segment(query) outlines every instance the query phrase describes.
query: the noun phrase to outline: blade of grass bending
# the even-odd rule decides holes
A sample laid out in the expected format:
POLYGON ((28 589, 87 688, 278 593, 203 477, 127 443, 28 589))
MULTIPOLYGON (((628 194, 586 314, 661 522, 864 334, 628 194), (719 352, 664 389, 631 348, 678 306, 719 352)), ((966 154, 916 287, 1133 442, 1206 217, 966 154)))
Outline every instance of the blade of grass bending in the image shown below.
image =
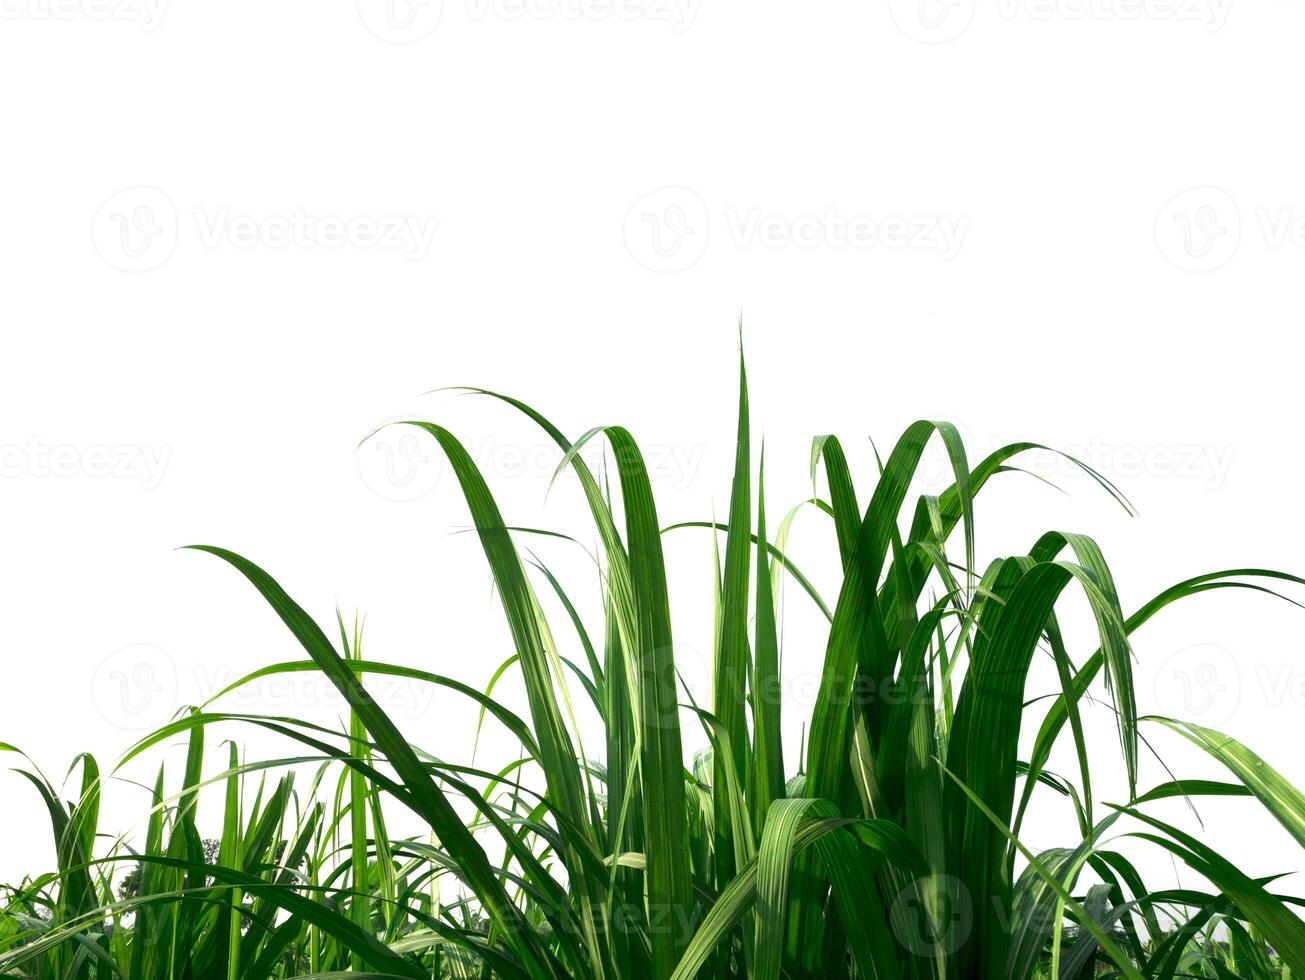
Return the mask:
POLYGON ((961 687, 948 756, 948 768, 956 773, 955 786, 947 795, 947 808, 952 823, 950 866, 970 893, 976 912, 976 929, 970 942, 957 953, 963 971, 997 974, 1006 966, 1008 940, 996 921, 996 909, 1009 907, 1010 878, 1009 851, 1004 835, 1014 798, 1018 739, 1023 713, 1022 696, 1034 649, 1053 606, 1071 577, 1071 570, 1059 564, 1039 564, 1023 572, 1016 561, 1004 562, 993 591, 1006 599, 1004 604, 987 603, 982 611, 973 663, 961 687), (966 805, 964 798, 974 794, 985 804, 980 811, 966 805), (998 835, 986 816, 994 812, 1002 824, 998 835))
POLYGON ((608 586, 614 599, 614 607, 622 622, 622 627, 628 635, 634 629, 629 620, 632 611, 633 599, 629 558, 618 534, 611 510, 602 489, 579 452, 584 442, 599 430, 592 430, 574 444, 568 439, 561 430, 540 413, 520 400, 488 389, 469 387, 461 390, 494 398, 507 404, 524 414, 548 434, 564 453, 558 472, 568 466, 572 467, 578 477, 607 558, 608 586))
MULTIPOLYGON (((1178 600, 1208 591, 1223 589, 1246 589, 1271 595, 1289 602, 1294 601, 1273 590, 1253 582, 1239 582, 1236 578, 1262 578, 1305 586, 1305 579, 1285 573, 1256 568, 1240 568, 1207 573, 1177 583, 1157 595, 1126 619, 1123 625, 1124 632, 1128 637, 1160 611, 1178 600)), ((1075 676, 1073 693, 1060 695, 1048 711, 1039 729, 1029 761, 1030 778, 1026 782, 1012 829, 1018 833, 1030 800, 1037 775, 1050 757, 1052 748, 1068 716, 1067 701, 1081 698, 1104 664, 1103 651, 1099 648, 1083 665, 1075 676)))
MULTIPOLYGON (((567 847, 592 847, 584 782, 581 773, 585 761, 569 735, 562 708, 575 726, 563 674, 535 592, 530 585, 508 529, 478 467, 457 438, 444 427, 428 422, 409 422, 435 438, 456 475, 475 524, 506 615, 524 677, 533 728, 537 737, 551 800, 586 839, 567 847)), ((587 879, 575 853, 565 855, 572 886, 580 902, 586 944, 592 957, 591 967, 601 978, 603 970, 597 936, 597 909, 601 907, 606 882, 587 879)))
MULTIPOLYGON (((663 555, 655 505, 644 461, 632 436, 623 427, 613 426, 592 430, 571 447, 562 465, 574 458, 585 443, 600 432, 607 436, 617 467, 626 522, 633 616, 630 656, 637 676, 632 679, 640 701, 637 738, 640 749, 640 770, 648 871, 647 904, 651 914, 663 917, 663 921, 685 922, 691 902, 688 825, 685 807, 684 772, 670 617, 663 555)), ((686 940, 675 931, 661 929, 650 936, 653 980, 664 980, 674 969, 686 940)))
MULTIPOLYGON (((713 760, 718 756, 730 764, 729 770, 723 769, 726 782, 718 794, 713 786, 713 809, 717 795, 722 800, 737 831, 730 839, 733 850, 731 855, 733 867, 740 866, 752 857, 756 850, 755 840, 750 826, 747 821, 748 815, 744 791, 734 774, 732 752, 726 739, 723 725, 711 713, 699 708, 691 702, 690 709, 699 719, 712 746, 713 760)), ((713 811, 714 819, 719 820, 720 816, 713 811)))
MULTIPOLYGON (((538 759, 540 754, 531 730, 519 716, 485 693, 454 679, 414 668, 376 661, 352 660, 349 667, 357 673, 373 673, 415 680, 450 689, 471 699, 505 726, 521 743, 531 757, 538 759)), ((201 706, 207 708, 225 695, 245 685, 266 677, 286 673, 315 672, 321 670, 314 660, 281 662, 260 668, 230 683, 201 706)))
MULTIPOLYGON (((836 810, 825 800, 785 799, 774 802, 758 851, 756 892, 757 916, 753 980, 779 980, 791 906, 788 886, 795 856, 794 842, 804 820, 818 818, 838 823, 836 810)), ((836 903, 849 948, 864 977, 897 978, 897 952, 887 931, 886 919, 863 862, 859 860, 854 836, 841 832, 827 835, 814 842, 827 874, 831 879, 836 903)))
POLYGON ((770 817, 764 826, 758 851, 756 893, 756 926, 753 980, 779 980, 786 936, 789 892, 788 885, 792 864, 793 842, 807 811, 816 801, 803 799, 781 799, 772 804, 770 817))
MULTIPOLYGON (((1305 796, 1264 760, 1236 739, 1211 729, 1190 722, 1157 716, 1148 716, 1145 720, 1156 722, 1183 735, 1229 769, 1301 846, 1305 848, 1305 796)), ((1223 789, 1223 784, 1216 784, 1218 793, 1223 789)))
POLYGON ((838 438, 829 434, 815 437, 812 444, 810 469, 814 495, 818 466, 823 461, 830 494, 831 513, 834 520, 840 555, 845 568, 852 559, 861 518, 853 483, 845 455, 838 438))
MULTIPOLYGON (((877 591, 892 535, 907 489, 930 435, 939 428, 932 422, 918 421, 907 429, 892 451, 862 520, 854 553, 856 559, 847 566, 828 640, 827 651, 808 741, 808 773, 805 796, 841 800, 844 763, 850 742, 850 708, 858 667, 876 684, 891 671, 891 649, 877 591)), ((961 511, 968 516, 967 494, 961 494, 961 511)))
POLYGON ((555 683, 564 684, 559 664, 553 664, 538 610, 538 603, 499 510, 480 471, 461 443, 446 429, 431 422, 409 422, 435 437, 457 476, 493 574, 524 675, 534 730, 538 737, 543 766, 554 798, 563 811, 581 824, 586 810, 576 752, 559 709, 560 697, 555 683))
MULTIPOLYGON (((1104 880, 1110 880, 1112 875, 1121 882, 1121 895, 1119 901, 1123 902, 1122 885, 1126 884, 1133 896, 1134 902, 1147 931, 1150 945, 1159 942, 1164 935, 1157 913, 1157 905, 1135 866, 1119 852, 1111 849, 1097 850, 1091 859, 1094 868, 1104 880)), ((1139 962, 1144 962, 1146 945, 1128 924, 1130 920, 1125 920, 1125 927, 1135 943, 1139 962)))
MULTIPOLYGON (((1138 796, 1132 802, 1132 806, 1165 798, 1200 796, 1252 796, 1252 791, 1242 784, 1198 779, 1189 780, 1185 779, 1165 782, 1138 796)), ((1143 721, 1150 719, 1142 717, 1143 721)))
MULTIPOLYGON (((1020 851, 1033 869, 1047 884, 1064 906, 1074 911, 1086 932, 1093 936, 1127 980, 1145 980, 1136 967, 1116 943, 1096 926, 1054 873, 1047 870, 1033 853, 1009 831, 1000 817, 989 809, 981 798, 943 764, 941 769, 1008 841, 1016 849, 1020 851)), ((1002 974, 998 973, 982 974, 996 976, 1002 974)))
POLYGON ((561 980, 545 949, 504 891, 479 844, 463 826, 462 820, 431 778, 393 722, 364 689, 347 663, 340 657, 318 625, 285 592, 265 571, 232 551, 212 546, 198 545, 189 548, 204 551, 223 559, 244 575, 261 594, 360 717, 364 725, 400 777, 413 810, 429 822, 444 845, 457 859, 466 881, 507 943, 516 951, 528 976, 561 980))
MULTIPOLYGON (((579 614, 564 588, 546 564, 536 558, 532 562, 544 575, 562 604, 577 634, 590 670, 598 702, 606 701, 603 691, 604 683, 604 672, 584 624, 579 614)), ((599 707, 600 716, 604 709, 599 707)))
POLYGON ((1029 553, 1036 561, 1052 561, 1066 546, 1072 550, 1076 560, 1099 591, 1099 597, 1089 593, 1093 614, 1097 621, 1106 672, 1106 684, 1114 700, 1118 732, 1126 768, 1130 796, 1136 795, 1137 763, 1137 712, 1132 671, 1131 651, 1128 643, 1123 614, 1111 573, 1098 545, 1086 535, 1051 531, 1042 537, 1029 553))
MULTIPOLYGON (((1012 470, 1007 461, 1023 453, 1035 450, 1047 451, 1063 458, 1083 471, 1110 495, 1130 515, 1134 513, 1132 506, 1114 485, 1101 474, 1078 459, 1037 443, 1019 442, 1000 447, 981 460, 969 473, 968 497, 972 500, 994 475, 1012 470)), ((944 540, 963 519, 966 507, 966 497, 957 480, 937 498, 936 511, 941 518, 939 531, 934 530, 935 516, 930 513, 930 503, 927 497, 921 499, 917 504, 907 541, 908 547, 934 536, 944 540)), ((906 577, 910 584, 913 599, 918 599, 927 579, 931 563, 921 556, 910 559, 909 573, 906 577)), ((891 577, 884 583, 882 601, 890 605, 898 584, 897 577, 891 577)))
MULTIPOLYGON (((510 853, 532 877, 535 886, 549 889, 540 899, 540 910, 554 928, 558 943, 572 952, 568 941, 578 933, 568 918, 572 910, 566 902, 563 887, 548 875, 525 844, 475 789, 455 776, 454 772, 469 773, 492 781, 502 776, 476 769, 438 764, 423 758, 419 764, 429 771, 436 772, 484 816, 495 832, 508 846, 510 853)), ((119 763, 119 768, 144 750, 180 732, 198 726, 226 720, 241 721, 259 726, 310 746, 349 769, 361 771, 370 785, 385 791, 416 812, 421 813, 408 790, 353 754, 338 749, 306 733, 313 731, 335 736, 339 733, 297 719, 272 719, 255 715, 188 715, 143 738, 119 763)), ((247 852, 253 853, 258 839, 266 838, 269 828, 259 823, 260 806, 257 800, 254 806, 255 822, 244 845, 247 852)), ((336 805, 337 823, 349 813, 349 805, 340 805, 348 779, 343 777, 336 805)), ((591 869, 601 873, 601 863, 596 855, 587 855, 591 869)), ((547 838, 548 828, 538 827, 536 833, 547 838)), ((564 817, 554 814, 565 830, 564 817)), ((368 742, 368 747, 374 750, 380 746, 368 742)), ((349 865, 343 864, 339 873, 343 874, 349 865)), ((155 807, 161 819, 162 807, 155 807)))
MULTIPOLYGON (((786 858, 792 862, 815 843, 838 831, 851 834, 862 844, 900 866, 905 873, 913 876, 925 873, 923 862, 897 825, 885 820, 866 820, 854 821, 822 817, 835 812, 827 801, 807 801, 814 812, 812 818, 804 821, 791 840, 786 858)), ((669 980, 690 980, 698 975, 711 957, 718 944, 733 932, 747 912, 755 906, 761 853, 740 867, 736 876, 711 906, 669 980)), ((845 902, 840 913, 854 917, 864 915, 867 910, 845 902)), ((771 850, 769 860, 779 860, 780 856, 771 850)), ((870 977, 879 975, 871 970, 870 977)))
MULTIPOLYGON (((180 876, 213 878, 214 884, 195 889, 145 895, 115 903, 112 908, 117 911, 141 910, 147 906, 162 903, 174 904, 187 896, 239 887, 249 894, 260 894, 286 913, 299 917, 324 929, 347 949, 361 951, 368 966, 400 976, 420 980, 427 975, 418 965, 395 953, 372 936, 362 933, 353 922, 317 901, 302 895, 292 888, 270 884, 254 875, 222 866, 146 853, 134 858, 148 866, 173 870, 180 876)), ((66 941, 70 937, 54 931, 41 939, 0 956, 0 969, 7 969, 27 962, 44 951, 66 941)), ((98 909, 67 925, 66 931, 81 929, 105 914, 106 909, 98 909)), ((145 976, 168 975, 165 971, 145 976)))
MULTIPOLYGON (((1020 980, 1032 976, 1054 927, 1062 922, 1063 903, 1049 887, 1037 868, 1030 865, 1025 870, 1015 888, 1011 905, 1013 934, 1006 970, 1011 980, 1020 980)), ((1067 890, 1074 888, 1080 871, 1093 855, 1096 844, 1118 818, 1118 814, 1112 814, 1103 820, 1073 849, 1061 848, 1044 851, 1038 855, 1043 870, 1060 880, 1067 890)))
MULTIPOLYGON (((781 569, 792 577, 812 600, 826 620, 832 621, 833 614, 823 599, 807 577, 787 556, 781 546, 772 542, 765 547, 776 563, 776 576, 781 569)), ((712 521, 689 521, 668 525, 661 530, 663 534, 676 530, 688 528, 703 528, 723 532, 728 531, 728 524, 712 521)), ((760 538, 754 534, 751 539, 754 544, 760 544, 760 538)))
POLYGON ((1219 854, 1200 841, 1175 827, 1130 807, 1117 807, 1122 811, 1169 836, 1138 832, 1129 835, 1152 842, 1170 851, 1211 882, 1238 907, 1244 916, 1264 933, 1266 939, 1295 975, 1305 975, 1305 923, 1278 898, 1265 890, 1262 885, 1245 875, 1219 854))

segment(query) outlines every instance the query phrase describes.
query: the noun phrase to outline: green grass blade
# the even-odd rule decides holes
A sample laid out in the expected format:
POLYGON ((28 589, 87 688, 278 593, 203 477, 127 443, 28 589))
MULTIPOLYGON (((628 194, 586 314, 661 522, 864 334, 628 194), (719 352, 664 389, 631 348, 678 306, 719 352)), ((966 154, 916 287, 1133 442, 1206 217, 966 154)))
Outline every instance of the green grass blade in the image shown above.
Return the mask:
MULTIPOLYGON (((1154 721, 1184 736, 1227 767, 1301 846, 1305 848, 1305 796, 1278 772, 1259 756, 1234 738, 1194 723, 1151 715, 1147 720, 1154 721)), ((1216 792, 1222 794, 1225 788, 1217 783, 1216 792)), ((1207 793, 1211 787, 1207 784, 1207 793)))
POLYGON ((495 876, 482 848, 466 829, 456 811, 440 791, 397 728, 367 692, 347 663, 336 652, 320 628, 265 571, 233 552, 211 546, 189 546, 196 550, 209 552, 231 564, 253 584, 351 706, 401 778, 414 810, 428 821, 450 853, 456 854, 463 875, 494 923, 517 952, 527 973, 533 978, 559 977, 537 937, 526 925, 495 876))

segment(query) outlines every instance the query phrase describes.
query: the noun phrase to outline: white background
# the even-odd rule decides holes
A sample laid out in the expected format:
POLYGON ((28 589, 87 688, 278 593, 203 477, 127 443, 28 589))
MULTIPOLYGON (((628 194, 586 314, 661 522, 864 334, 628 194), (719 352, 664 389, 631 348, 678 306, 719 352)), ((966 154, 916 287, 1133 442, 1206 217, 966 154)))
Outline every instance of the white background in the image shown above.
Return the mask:
MULTIPOLYGON (((591 538, 574 481, 563 476, 544 500, 556 454, 542 435, 504 405, 425 390, 476 383, 523 397, 574 436, 597 424, 624 423, 653 453, 663 523, 725 514, 732 452, 737 317, 743 315, 758 443, 765 434, 771 523, 806 493, 809 438, 830 431, 844 437, 865 500, 874 470, 868 436, 884 451, 910 420, 937 416, 960 422, 976 454, 1023 437, 1078 451, 1119 483, 1142 513, 1131 520, 1088 481, 1031 457, 1068 495, 1021 477, 993 481, 978 508, 982 557, 1025 551, 1044 528, 1088 531, 1108 549, 1127 612, 1186 575, 1247 564, 1305 570, 1298 375, 1305 147, 1296 115, 1304 9, 1286 1, 850 3, 452 0, 411 9, 367 1, 145 5, 144 0, 4 0, 0 36, 4 378, 0 391, 0 600, 5 634, 0 733, 57 775, 84 749, 109 766, 142 728, 256 666, 301 655, 249 585, 212 557, 173 550, 193 541, 228 546, 264 565, 319 619, 365 612, 367 655, 485 682, 509 649, 487 574, 457 489, 427 443, 389 433, 356 453, 358 440, 393 417, 435 418, 467 438, 513 524, 542 524, 591 538)), ((1136 636, 1141 707, 1223 726, 1304 786, 1302 611, 1264 597, 1217 594, 1171 610, 1136 636)), ((701 697, 710 647, 710 538, 689 530, 667 539, 678 640, 701 697)), ((1249 801, 1203 804, 1210 839, 1255 874, 1301 868, 1296 846, 1249 801)), ((19 777, 0 773, 0 881, 53 866, 40 802, 19 777)), ((414 740, 447 758, 468 757, 476 716, 451 698, 401 686, 381 692, 414 740)), ((785 647, 791 750, 808 709, 824 637, 804 598, 790 587, 785 647)), ((797 520, 793 552, 833 598, 832 528, 814 512, 797 520)), ((237 707, 331 719, 339 713, 321 689, 268 689, 237 707)), ((576 548, 533 542, 566 579, 596 630, 593 576, 576 548)), ((1108 712, 1090 712, 1102 799, 1124 798, 1108 712)), ((1039 848, 1076 842, 1067 806, 1041 795, 1028 837, 1039 848)), ((1155 744, 1180 774, 1220 777, 1217 767, 1154 730, 1155 744)), ((125 783, 112 795, 105 824, 124 831, 144 812, 144 794, 125 783)), ((280 750, 235 727, 222 731, 265 755, 280 750)), ((553 617, 565 653, 580 656, 563 617, 553 617)), ((1147 865, 1158 888, 1175 876, 1163 860, 1147 865)), ((1177 803, 1154 811, 1195 825, 1177 803)), ((1148 759, 1144 787, 1166 778, 1148 759)), ((935 458, 921 487, 945 478, 935 458)), ((1029 697, 1053 689, 1039 671, 1029 697)))

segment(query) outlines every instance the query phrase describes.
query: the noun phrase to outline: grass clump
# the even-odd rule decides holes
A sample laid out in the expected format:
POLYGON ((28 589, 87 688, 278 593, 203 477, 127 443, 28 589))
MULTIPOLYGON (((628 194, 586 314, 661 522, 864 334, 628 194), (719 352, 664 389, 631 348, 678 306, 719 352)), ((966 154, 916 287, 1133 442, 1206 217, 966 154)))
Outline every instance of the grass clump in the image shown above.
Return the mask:
POLYGON ((1305 581, 1271 569, 1243 568, 1197 574, 1126 613, 1101 550, 1087 535, 1047 532, 1025 553, 978 563, 974 533, 976 496, 1036 445, 1019 442, 972 463, 954 426, 922 420, 902 433, 864 498, 837 438, 817 438, 811 454, 828 490, 805 504, 828 516, 840 562, 837 595, 823 596, 787 554, 789 518, 771 525, 751 441, 746 377, 740 365, 737 453, 727 520, 697 524, 718 533, 711 699, 688 704, 711 749, 686 760, 677 673, 659 519, 645 462, 631 433, 614 425, 572 440, 531 407, 504 397, 545 431, 585 500, 599 547, 602 621, 587 624, 549 569, 526 560, 473 458, 445 427, 412 422, 443 451, 467 501, 510 631, 526 701, 520 708, 444 674, 364 659, 357 630, 317 624, 266 571, 235 552, 199 546, 246 578, 302 646, 305 659, 266 666, 232 688, 275 674, 314 672, 328 677, 350 708, 338 729, 298 719, 190 708, 128 750, 119 767, 179 738, 189 747, 181 776, 159 769, 142 840, 104 838, 98 825, 102 774, 93 755, 79 756, 70 788, 21 763, 18 771, 44 800, 57 849, 57 869, 0 890, 0 974, 25 977, 248 978, 339 975, 604 980, 774 979, 945 980, 974 977, 1305 977, 1305 927, 1275 879, 1250 878, 1209 844, 1156 817, 1150 804, 1175 797, 1250 796, 1305 845, 1305 797, 1243 744, 1182 719, 1138 718, 1130 635, 1176 601, 1225 588, 1274 593, 1305 581), (431 684, 466 695, 520 744, 520 758, 497 770, 454 761, 411 743, 362 682, 375 673, 431 684), (778 582, 787 576, 828 620, 823 667, 800 758, 783 746, 780 647, 778 582), (1229 781, 1179 780, 1139 788, 1139 749, 1146 725, 1177 731, 1229 769, 1229 781), (1023 823, 1036 789, 1062 797, 1071 816, 1060 847, 1035 853, 1022 840, 1023 823), (271 731, 298 745, 292 758, 250 761, 230 742, 215 763, 205 734, 244 725, 271 731), (1149 889, 1123 845, 1167 853, 1209 883, 1202 888, 1149 889), (1035 655, 1054 661, 1059 685, 1023 758, 1020 735, 1035 724, 1025 689, 1035 655), (1095 624, 1094 651, 1073 658, 1056 610, 1069 591, 1086 598, 1095 624), (953 472, 946 491, 907 500, 927 443, 942 443, 953 472), (565 661, 536 590, 542 586, 563 602, 582 657, 565 661), (1089 745, 1080 708, 1096 696, 1112 706, 1117 745, 1089 745), (1102 804, 1091 782, 1115 756, 1128 796, 1102 804), (403 836, 387 831, 396 809, 421 819, 423 834, 403 836), (599 719, 602 744, 582 744, 576 709, 599 719), (1072 746, 1076 772, 1048 771, 1054 744, 1072 746), (580 450, 603 439, 611 468, 592 468, 580 450), (224 807, 200 814, 200 793, 222 793, 224 807))

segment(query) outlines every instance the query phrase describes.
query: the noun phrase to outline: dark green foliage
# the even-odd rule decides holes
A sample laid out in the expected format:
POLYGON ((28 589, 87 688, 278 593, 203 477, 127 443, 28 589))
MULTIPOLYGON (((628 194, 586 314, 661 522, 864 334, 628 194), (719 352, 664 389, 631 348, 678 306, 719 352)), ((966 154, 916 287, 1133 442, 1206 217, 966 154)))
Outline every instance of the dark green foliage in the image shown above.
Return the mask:
POLYGON ((803 504, 823 514, 838 548, 842 584, 831 604, 793 562, 787 546, 794 510, 776 522, 750 432, 746 378, 740 364, 736 457, 727 520, 662 527, 637 442, 620 426, 595 429, 573 442, 531 407, 503 398, 543 428, 586 502, 600 549, 602 622, 586 623, 566 586, 533 556, 528 561, 476 464, 447 428, 412 422, 447 457, 468 505, 515 647, 503 671, 520 673, 526 703, 513 707, 462 679, 363 658, 360 631, 318 625, 269 573, 221 547, 199 547, 245 577, 303 648, 304 660, 269 665, 131 747, 119 767, 179 738, 189 747, 178 785, 159 770, 143 832, 121 842, 99 831, 100 769, 91 755, 77 759, 75 786, 57 786, 23 762, 16 771, 43 798, 58 868, 0 893, 0 975, 44 978, 248 978, 340 975, 558 980, 780 980, 961 980, 972 977, 1305 977, 1305 925, 1275 879, 1252 880, 1205 842, 1157 819, 1148 807, 1169 797, 1250 796, 1305 845, 1305 797, 1244 745, 1182 720, 1137 717, 1131 636, 1178 599, 1232 587, 1268 593, 1305 584, 1296 576, 1250 567, 1194 576, 1127 613, 1100 549, 1083 534, 1047 533, 1025 553, 978 564, 975 552, 976 497, 1038 446, 1015 443, 972 464, 953 426, 923 421, 910 426, 881 463, 874 487, 859 496, 843 447, 833 436, 814 440, 811 469, 828 490, 803 504), (520 744, 520 758, 479 767, 412 744, 362 683, 370 674, 404 678, 467 696, 520 744), (695 699, 677 683, 662 536, 693 526, 719 536, 712 696, 695 699), (782 699, 780 582, 789 578, 829 621, 819 687, 800 754, 780 745, 781 720, 807 708, 782 699), (222 712, 222 695, 268 675, 311 672, 325 675, 349 704, 338 730, 290 718, 222 712), (1174 729, 1226 767, 1236 782, 1175 779, 1140 789, 1138 747, 1146 725, 1174 729), (204 739, 244 726, 275 732, 297 744, 293 758, 243 762, 231 743, 216 763, 204 739), (1021 841, 1021 829, 1035 792, 1057 796, 1071 815, 1060 846, 1035 855, 1021 841), (1128 855, 1137 847, 1155 848, 1199 874, 1205 889, 1149 889, 1128 855), (1056 612, 1068 593, 1086 597, 1096 629, 1089 650, 1072 650, 1056 612), (947 489, 908 502, 926 446, 939 442, 954 473, 947 489), (1089 695, 1113 706, 1119 744, 1088 744, 1079 708, 1089 695), (1060 688, 1034 712, 1026 686, 1037 656, 1054 662, 1060 688), (1112 765, 1126 775, 1130 798, 1106 804, 1093 793, 1092 774, 1112 765), (537 589, 563 607, 577 652, 569 657, 555 639, 537 589), (1077 769, 1072 779, 1045 768, 1060 737, 1071 740, 1077 769), (700 723, 711 750, 685 759, 681 717, 700 723), (427 834, 393 837, 386 816, 402 809, 422 819, 427 834), (606 445, 611 467, 595 473, 579 450, 594 439, 606 445), (601 720, 602 740, 586 746, 575 719, 581 709, 601 720), (222 812, 198 806, 204 785, 224 793, 222 812), (1035 735, 1022 759, 1020 733, 1035 735))

